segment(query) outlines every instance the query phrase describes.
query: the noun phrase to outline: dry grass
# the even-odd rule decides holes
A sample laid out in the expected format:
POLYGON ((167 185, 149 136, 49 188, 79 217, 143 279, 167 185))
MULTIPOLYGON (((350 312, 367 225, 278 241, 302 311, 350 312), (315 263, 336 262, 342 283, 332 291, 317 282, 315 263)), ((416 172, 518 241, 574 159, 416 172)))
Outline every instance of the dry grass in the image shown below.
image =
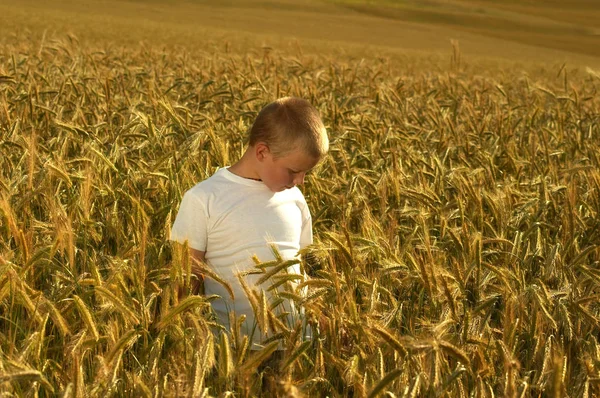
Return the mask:
MULTIPOLYGON (((599 296, 600 122, 599 78, 573 68, 527 68, 466 62, 457 50, 452 60, 381 55, 359 59, 350 51, 320 57, 299 48, 264 48, 249 39, 242 52, 233 41, 227 53, 217 37, 194 47, 82 45, 76 36, 47 35, 42 42, 20 33, 0 41, 0 390, 16 396, 198 396, 257 395, 263 382, 256 369, 280 343, 287 348, 275 388, 281 396, 390 396, 595 396, 600 394, 599 296), (281 95, 303 96, 318 106, 331 134, 331 155, 308 179, 304 191, 313 212, 317 240, 303 265, 313 278, 294 288, 294 276, 273 272, 260 288, 278 285, 281 297, 303 307, 316 332, 312 342, 301 341, 301 325, 281 322, 258 288, 249 287, 263 326, 279 333, 260 353, 249 353, 247 340, 234 331, 226 337, 213 338, 208 298, 176 294, 190 287, 189 260, 165 240, 183 191, 240 156, 247 128, 262 105, 281 95)), ((278 262, 256 266, 266 276, 278 262)))

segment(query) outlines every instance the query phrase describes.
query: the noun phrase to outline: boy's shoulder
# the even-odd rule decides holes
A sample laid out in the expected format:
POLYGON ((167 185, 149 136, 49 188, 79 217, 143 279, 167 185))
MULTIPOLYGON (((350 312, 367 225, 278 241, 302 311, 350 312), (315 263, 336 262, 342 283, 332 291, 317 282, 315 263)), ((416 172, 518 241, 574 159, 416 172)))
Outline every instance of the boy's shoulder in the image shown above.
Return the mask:
POLYGON ((301 202, 306 205, 306 200, 301 190, 297 187, 293 187, 293 188, 286 190, 292 198, 296 200, 301 202))
POLYGON ((189 188, 187 192, 194 194, 199 194, 211 192, 215 190, 215 189, 219 189, 221 185, 228 182, 228 178, 225 178, 226 168, 218 168, 216 172, 209 177, 197 183, 193 187, 189 188))

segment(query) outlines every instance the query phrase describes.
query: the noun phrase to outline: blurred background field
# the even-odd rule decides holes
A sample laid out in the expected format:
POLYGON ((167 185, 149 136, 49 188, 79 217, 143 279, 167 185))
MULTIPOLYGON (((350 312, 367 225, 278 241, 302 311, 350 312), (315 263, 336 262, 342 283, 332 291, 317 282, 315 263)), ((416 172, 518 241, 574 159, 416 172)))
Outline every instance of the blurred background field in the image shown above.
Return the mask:
POLYGON ((498 2, 487 0, 468 1, 454 0, 405 1, 301 0, 172 0, 126 1, 104 0, 57 0, 46 2, 36 0, 2 1, 3 13, 2 31, 8 34, 30 28, 33 34, 70 32, 91 40, 116 39, 120 42, 142 40, 158 43, 183 43, 193 45, 228 34, 238 39, 254 33, 266 42, 276 42, 280 39, 316 42, 324 42, 322 50, 341 45, 370 46, 428 52, 448 51, 450 40, 458 40, 465 55, 472 56, 529 60, 597 66, 600 53, 600 12, 594 0, 578 0, 563 2, 551 0, 498 2))
POLYGON ((241 1, 0 1, 0 390, 4 396, 251 396, 593 396, 600 394, 599 219, 600 83, 596 6, 590 1, 473 2, 241 1), (281 374, 266 391, 257 368, 279 342, 267 343, 264 351, 252 355, 236 332, 213 339, 206 298, 176 294, 190 288, 189 261, 166 238, 183 192, 242 154, 244 137, 259 108, 284 94, 305 97, 319 108, 331 137, 331 155, 308 178, 303 190, 313 214, 316 241, 304 266, 313 279, 305 285, 307 298, 286 281, 294 276, 274 274, 260 287, 281 283, 318 329, 314 342, 301 342, 298 325, 278 324, 269 308, 257 308, 287 349, 281 374))

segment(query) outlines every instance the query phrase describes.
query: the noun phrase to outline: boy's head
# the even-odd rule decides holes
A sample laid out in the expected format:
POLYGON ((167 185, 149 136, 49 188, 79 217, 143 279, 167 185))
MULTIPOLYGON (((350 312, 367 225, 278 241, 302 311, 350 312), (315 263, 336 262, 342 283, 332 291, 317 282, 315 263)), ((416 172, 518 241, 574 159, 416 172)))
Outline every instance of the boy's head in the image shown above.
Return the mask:
POLYGON ((282 157, 296 150, 300 150, 309 156, 320 159, 328 152, 328 140, 326 131, 318 111, 305 99, 290 97, 284 97, 270 103, 260 111, 251 129, 249 139, 249 145, 254 146, 259 142, 263 142, 268 145, 271 153, 276 157, 282 157))
POLYGON ((261 179, 273 191, 280 191, 303 183, 305 173, 315 166, 328 151, 329 143, 326 130, 318 112, 308 101, 298 98, 286 97, 277 100, 267 105, 260 111, 250 131, 249 144, 256 156, 258 163, 257 171, 261 179))

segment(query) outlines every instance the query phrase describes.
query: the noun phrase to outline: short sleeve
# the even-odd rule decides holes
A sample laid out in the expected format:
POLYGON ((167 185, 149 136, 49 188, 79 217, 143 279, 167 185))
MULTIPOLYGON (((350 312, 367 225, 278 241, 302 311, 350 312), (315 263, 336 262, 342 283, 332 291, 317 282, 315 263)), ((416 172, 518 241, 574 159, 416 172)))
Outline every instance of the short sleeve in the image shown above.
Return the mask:
POLYGON ((301 249, 313 243, 312 220, 310 212, 306 203, 302 211, 302 226, 299 245, 301 249))
POLYGON ((200 251, 206 251, 208 231, 208 218, 205 206, 199 198, 189 191, 183 196, 175 221, 171 230, 170 240, 182 243, 188 241, 189 247, 200 251))

